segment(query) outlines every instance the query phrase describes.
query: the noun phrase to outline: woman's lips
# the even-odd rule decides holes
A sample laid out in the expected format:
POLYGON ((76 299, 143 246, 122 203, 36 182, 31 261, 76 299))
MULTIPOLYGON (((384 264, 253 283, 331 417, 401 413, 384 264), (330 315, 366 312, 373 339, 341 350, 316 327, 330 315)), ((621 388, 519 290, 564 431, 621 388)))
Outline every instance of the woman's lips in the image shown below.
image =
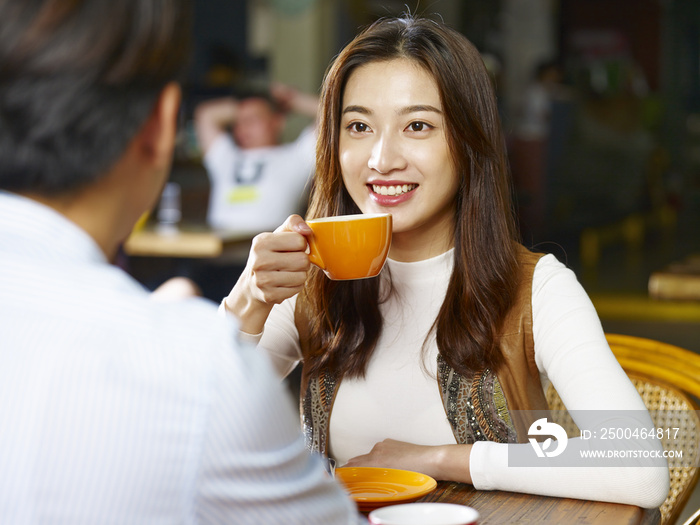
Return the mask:
POLYGON ((394 206, 412 198, 414 190, 419 186, 417 184, 401 183, 385 183, 381 184, 371 183, 367 185, 370 192, 370 198, 382 206, 394 206))

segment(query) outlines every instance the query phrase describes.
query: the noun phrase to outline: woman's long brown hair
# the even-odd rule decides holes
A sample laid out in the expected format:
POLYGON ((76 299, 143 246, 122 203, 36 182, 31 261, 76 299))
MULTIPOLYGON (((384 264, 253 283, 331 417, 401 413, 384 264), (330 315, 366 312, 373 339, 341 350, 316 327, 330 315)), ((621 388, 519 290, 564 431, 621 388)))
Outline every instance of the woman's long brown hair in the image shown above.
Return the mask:
MULTIPOLYGON (((361 212, 344 188, 339 161, 339 135, 343 93, 347 80, 355 69, 367 63, 402 58, 413 60, 430 73, 437 83, 446 120, 450 151, 460 182, 456 198, 454 267, 445 298, 434 325, 439 351, 450 366, 463 375, 487 365, 496 369, 502 358, 496 336, 515 297, 518 269, 514 242, 516 238, 509 172, 493 86, 478 51, 463 35, 433 20, 406 17, 379 20, 356 37, 338 56, 327 72, 322 92, 315 180, 309 208, 309 218, 361 212)), ((298 300, 309 329, 304 359, 310 371, 329 370, 339 377, 363 376, 382 329, 380 279, 341 282, 328 280, 320 271, 314 270, 298 300)))

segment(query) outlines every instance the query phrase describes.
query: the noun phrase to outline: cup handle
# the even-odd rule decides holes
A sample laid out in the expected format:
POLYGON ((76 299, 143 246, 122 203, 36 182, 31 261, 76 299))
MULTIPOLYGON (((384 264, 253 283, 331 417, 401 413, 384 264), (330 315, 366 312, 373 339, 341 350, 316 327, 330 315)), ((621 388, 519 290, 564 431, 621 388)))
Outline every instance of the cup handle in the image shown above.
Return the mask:
POLYGON ((325 263, 323 261, 316 245, 313 234, 308 238, 309 252, 309 261, 313 264, 317 266, 322 270, 326 269, 325 263))

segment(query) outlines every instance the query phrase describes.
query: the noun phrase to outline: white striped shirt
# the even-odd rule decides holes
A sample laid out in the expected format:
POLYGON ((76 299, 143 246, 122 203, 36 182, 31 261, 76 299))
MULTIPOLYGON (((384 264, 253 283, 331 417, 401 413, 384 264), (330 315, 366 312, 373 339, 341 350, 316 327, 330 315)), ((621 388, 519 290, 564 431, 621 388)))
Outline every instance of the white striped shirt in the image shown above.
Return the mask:
POLYGON ((0 524, 193 524, 356 523, 359 519, 354 505, 326 475, 319 461, 307 454, 292 403, 264 358, 235 343, 236 326, 231 320, 217 316, 215 306, 201 299, 164 304, 150 300, 148 292, 121 270, 108 264, 95 242, 85 232, 53 210, 27 199, 0 191, 0 524))

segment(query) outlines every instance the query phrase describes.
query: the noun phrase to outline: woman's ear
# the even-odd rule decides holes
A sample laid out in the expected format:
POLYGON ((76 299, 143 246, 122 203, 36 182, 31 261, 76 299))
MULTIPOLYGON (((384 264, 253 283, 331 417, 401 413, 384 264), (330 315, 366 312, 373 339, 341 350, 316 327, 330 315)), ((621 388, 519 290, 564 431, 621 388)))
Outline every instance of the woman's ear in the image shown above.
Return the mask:
POLYGON ((144 160, 151 162, 155 166, 161 166, 170 164, 175 143, 177 128, 177 122, 181 99, 181 89, 178 83, 172 82, 164 87, 154 105, 150 114, 139 133, 140 150, 144 160))

